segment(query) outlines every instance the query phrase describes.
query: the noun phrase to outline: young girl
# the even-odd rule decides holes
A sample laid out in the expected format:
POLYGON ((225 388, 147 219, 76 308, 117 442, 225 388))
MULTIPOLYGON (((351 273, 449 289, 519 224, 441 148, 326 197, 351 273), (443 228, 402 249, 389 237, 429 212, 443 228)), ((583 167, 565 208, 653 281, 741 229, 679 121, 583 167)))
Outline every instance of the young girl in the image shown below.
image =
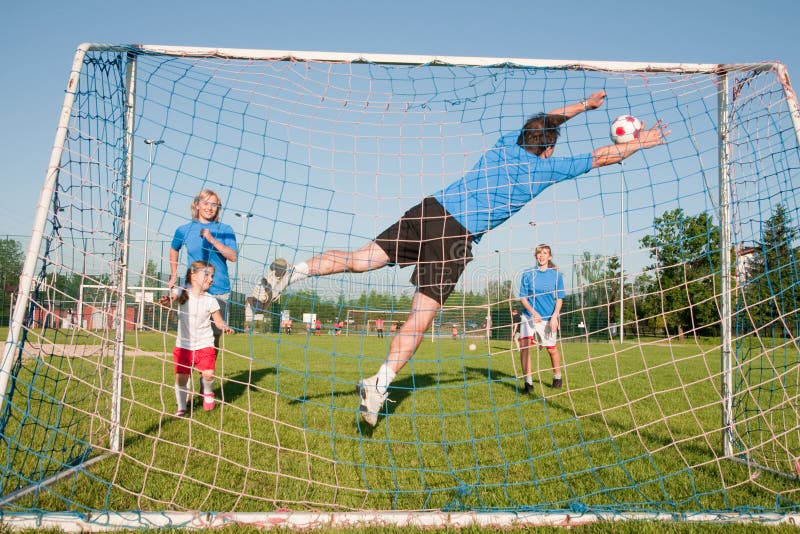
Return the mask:
POLYGON ((186 288, 177 288, 168 296, 162 297, 161 304, 170 304, 176 299, 179 305, 178 333, 173 354, 176 377, 175 389, 177 405, 177 417, 187 414, 187 387, 192 367, 200 371, 203 393, 203 407, 207 412, 214 408, 215 396, 212 388, 216 361, 216 352, 212 320, 217 329, 225 333, 234 333, 223 319, 217 299, 206 292, 213 282, 214 269, 209 263, 199 260, 191 263, 186 275, 186 288))

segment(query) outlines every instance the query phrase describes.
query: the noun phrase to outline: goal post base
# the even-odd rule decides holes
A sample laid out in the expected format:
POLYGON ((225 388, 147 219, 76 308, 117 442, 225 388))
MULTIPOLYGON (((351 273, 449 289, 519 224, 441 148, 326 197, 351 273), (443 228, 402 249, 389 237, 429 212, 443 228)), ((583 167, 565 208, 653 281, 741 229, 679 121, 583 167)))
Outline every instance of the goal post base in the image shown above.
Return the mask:
POLYGON ((786 525, 800 525, 800 514, 783 514, 701 513, 697 514, 629 513, 459 512, 432 511, 428 512, 390 512, 372 511, 350 512, 296 512, 287 511, 267 513, 140 512, 87 514, 52 513, 42 514, 11 514, 3 517, 2 523, 11 530, 57 528, 65 532, 100 532, 117 530, 121 528, 178 528, 191 530, 234 526, 253 527, 266 530, 276 529, 311 530, 326 528, 349 528, 390 527, 428 529, 433 528, 468 528, 472 527, 497 529, 535 527, 574 527, 588 524, 638 521, 672 523, 704 523, 786 525))

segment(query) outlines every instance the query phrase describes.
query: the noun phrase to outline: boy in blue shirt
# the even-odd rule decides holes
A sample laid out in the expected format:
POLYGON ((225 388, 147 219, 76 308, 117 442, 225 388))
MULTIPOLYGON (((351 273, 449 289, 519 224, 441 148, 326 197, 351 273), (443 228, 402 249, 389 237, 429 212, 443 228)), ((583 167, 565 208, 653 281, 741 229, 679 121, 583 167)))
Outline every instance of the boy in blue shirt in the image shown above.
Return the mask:
POLYGON ((561 361, 557 345, 557 337, 561 309, 565 293, 562 275, 556 268, 552 261, 551 246, 542 244, 537 246, 535 250, 537 266, 524 272, 521 280, 519 296, 523 309, 523 315, 521 323, 521 339, 520 358, 525 384, 525 393, 532 393, 533 387, 531 370, 530 347, 535 337, 539 337, 539 342, 549 353, 553 370, 552 388, 557 389, 562 388, 561 361))
POLYGON ((273 261, 266 277, 254 293, 265 304, 276 298, 288 285, 311 276, 320 276, 344 272, 364 272, 390 265, 415 266, 411 282, 417 287, 409 316, 392 340, 387 357, 377 374, 359 382, 361 418, 371 426, 376 426, 379 413, 388 395, 388 385, 413 355, 443 304, 454 288, 468 262, 472 260, 472 244, 477 243, 486 232, 504 222, 550 185, 579 176, 594 168, 620 162, 640 150, 664 144, 669 133, 659 120, 651 130, 643 130, 635 141, 597 148, 591 153, 570 157, 553 157, 560 125, 580 113, 601 107, 607 94, 600 90, 584 100, 528 119, 520 132, 502 136, 494 147, 481 157, 473 169, 458 180, 409 209, 398 221, 360 249, 353 251, 326 251, 292 267, 283 258, 273 261))

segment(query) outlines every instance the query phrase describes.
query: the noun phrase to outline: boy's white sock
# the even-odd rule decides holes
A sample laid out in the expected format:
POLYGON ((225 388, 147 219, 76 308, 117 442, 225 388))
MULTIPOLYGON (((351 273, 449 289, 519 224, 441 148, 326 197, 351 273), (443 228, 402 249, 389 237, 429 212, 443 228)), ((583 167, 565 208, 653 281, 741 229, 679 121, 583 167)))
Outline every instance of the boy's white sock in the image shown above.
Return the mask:
POLYGON ((381 395, 385 394, 389 386, 396 376, 396 373, 385 363, 380 367, 376 376, 377 378, 377 390, 381 395))
POLYGON ((290 276, 289 283, 294 285, 294 283, 305 279, 309 277, 309 267, 307 262, 301 262, 294 266, 291 271, 290 276))

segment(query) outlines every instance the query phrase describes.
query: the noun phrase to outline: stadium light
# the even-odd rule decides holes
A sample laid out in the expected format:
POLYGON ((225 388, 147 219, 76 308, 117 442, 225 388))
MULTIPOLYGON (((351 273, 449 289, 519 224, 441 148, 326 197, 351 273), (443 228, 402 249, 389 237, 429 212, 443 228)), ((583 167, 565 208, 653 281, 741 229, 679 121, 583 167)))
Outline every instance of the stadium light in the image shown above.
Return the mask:
POLYGON ((619 318, 618 322, 619 328, 619 339, 622 344, 624 340, 623 326, 624 320, 624 250, 625 228, 625 181, 623 161, 620 161, 620 180, 621 186, 620 197, 620 216, 621 220, 620 227, 620 256, 619 260, 620 266, 620 295, 619 318))
POLYGON ((495 249, 495 253, 497 254, 498 268, 498 305, 500 304, 501 298, 501 252, 499 249, 495 249))
POLYGON ((237 255, 237 259, 235 267, 235 276, 237 289, 240 293, 242 292, 241 283, 239 279, 239 265, 242 254, 244 242, 246 234, 246 228, 248 221, 254 215, 251 213, 234 212, 234 215, 242 220, 242 235, 241 242, 238 246, 237 255))
POLYGON ((155 147, 164 143, 164 140, 145 139, 143 142, 149 146, 149 155, 148 159, 149 163, 146 179, 146 202, 145 225, 145 231, 143 251, 143 263, 142 274, 140 282, 140 299, 138 321, 138 328, 142 330, 143 326, 145 301, 145 295, 146 277, 148 257, 148 241, 150 204, 151 176, 153 161, 153 152, 155 147))

